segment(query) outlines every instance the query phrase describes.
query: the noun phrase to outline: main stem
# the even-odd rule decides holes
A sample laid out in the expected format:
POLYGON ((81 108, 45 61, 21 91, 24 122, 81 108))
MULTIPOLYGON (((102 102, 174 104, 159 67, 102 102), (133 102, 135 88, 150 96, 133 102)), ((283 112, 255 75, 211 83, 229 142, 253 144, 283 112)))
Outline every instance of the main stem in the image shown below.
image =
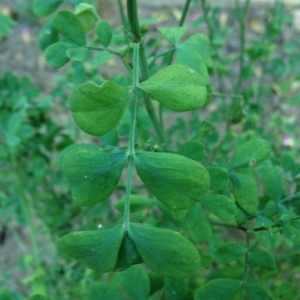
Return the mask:
MULTIPOLYGON (((137 10, 137 0, 127 0, 127 11, 132 35, 133 43, 139 43, 139 61, 141 72, 141 82, 146 81, 149 77, 149 69, 144 49, 144 45, 142 40, 142 36, 140 31, 138 15, 137 10)), ((145 106, 153 125, 156 132, 161 143, 165 143, 165 137, 162 129, 159 122, 153 105, 148 95, 144 93, 145 106)))
POLYGON ((240 62, 239 70, 239 74, 237 82, 235 87, 235 91, 237 94, 240 90, 242 83, 242 75, 245 65, 245 59, 246 39, 246 34, 245 36, 246 30, 246 19, 250 3, 250 0, 246 0, 243 6, 240 2, 240 0, 236 0, 236 5, 238 13, 238 20, 240 28, 240 53, 239 64, 240 62))
POLYGON ((130 198, 132 182, 132 174, 134 162, 135 145, 136 135, 136 124, 138 105, 138 95, 139 73, 139 55, 140 43, 133 43, 133 88, 132 93, 131 114, 131 118, 129 138, 128 149, 128 171, 127 180, 125 201, 124 216, 124 229, 127 230, 129 229, 130 219, 130 198))

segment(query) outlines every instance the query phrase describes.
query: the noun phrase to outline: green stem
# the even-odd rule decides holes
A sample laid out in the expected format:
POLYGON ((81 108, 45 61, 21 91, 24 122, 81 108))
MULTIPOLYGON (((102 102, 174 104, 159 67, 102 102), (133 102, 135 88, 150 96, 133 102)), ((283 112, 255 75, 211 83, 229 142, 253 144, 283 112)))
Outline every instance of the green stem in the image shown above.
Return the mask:
POLYGON ((23 187, 25 186, 23 182, 22 181, 21 175, 16 158, 13 154, 10 154, 10 160, 15 176, 18 192, 21 198, 21 206, 25 221, 29 228, 29 232, 30 238, 32 245, 33 250, 34 260, 37 266, 41 261, 40 257, 40 253, 37 240, 36 239, 36 235, 35 228, 32 222, 33 218, 30 207, 30 202, 26 195, 26 194, 23 187))
MULTIPOLYGON (((148 66, 141 35, 140 30, 138 17, 137 10, 137 4, 136 0, 127 0, 127 11, 131 29, 132 33, 132 38, 134 43, 140 43, 139 52, 139 59, 141 74, 141 82, 146 81, 149 77, 149 68, 148 66)), ((145 102, 146 108, 155 130, 161 143, 165 143, 165 137, 159 122, 153 105, 151 101, 149 96, 145 93, 143 93, 145 102)))
POLYGON ((246 39, 246 34, 245 36, 246 30, 246 19, 249 7, 250 1, 251 0, 246 0, 246 1, 242 7, 241 8, 240 0, 236 0, 236 5, 238 13, 238 18, 240 29, 240 55, 239 62, 240 62, 238 79, 235 88, 235 92, 239 91, 241 87, 242 81, 242 73, 244 69, 245 63, 245 59, 246 39))
POLYGON ((189 8, 191 1, 192 0, 186 0, 182 13, 178 26, 182 27, 185 21, 189 8))
MULTIPOLYGON (((280 200, 279 203, 281 204, 289 202, 293 202, 295 200, 300 199, 300 192, 296 193, 295 194, 280 200)), ((264 213, 277 207, 278 207, 278 203, 275 204, 270 206, 269 206, 260 211, 256 214, 250 216, 249 219, 250 220, 255 218, 259 216, 259 215, 263 215, 264 213)))
POLYGON ((106 50, 107 51, 119 57, 123 58, 122 54, 118 52, 107 48, 98 47, 90 46, 85 47, 89 50, 102 51, 106 50))
MULTIPOLYGON (((182 27, 185 21, 189 8, 191 1, 192 0, 186 0, 182 13, 180 20, 178 24, 179 27, 182 27)), ((170 65, 172 62, 174 54, 176 50, 176 47, 171 53, 167 63, 167 65, 170 65)))
POLYGON ((124 216, 124 229, 127 230, 129 229, 130 221, 130 198, 132 183, 132 174, 134 162, 135 145, 136 135, 136 123, 138 108, 138 96, 139 74, 139 53, 140 43, 133 43, 133 89, 132 93, 131 114, 131 118, 129 138, 128 151, 128 171, 127 180, 125 201, 124 216))
MULTIPOLYGON (((244 268, 243 279, 243 283, 244 285, 247 281, 247 277, 249 269, 249 259, 250 241, 250 237, 248 232, 246 230, 246 246, 247 250, 245 254, 245 261, 244 268)), ((243 300, 245 296, 245 290, 243 289, 241 296, 241 300, 243 300)))
POLYGON ((174 47, 170 49, 156 55, 155 56, 153 59, 153 61, 160 57, 162 57, 168 54, 173 53, 174 53, 175 50, 176 52, 176 48, 174 47))
POLYGON ((119 11, 122 23, 123 24, 123 28, 124 36, 127 42, 128 42, 128 39, 127 32, 129 32, 129 25, 128 20, 127 20, 124 12, 124 8, 122 2, 122 0, 118 0, 119 11))
POLYGON ((141 42, 142 38, 140 31, 139 21, 138 17, 137 2, 136 0, 127 0, 127 12, 131 30, 133 42, 136 43, 137 43, 141 42))
POLYGON ((298 198, 300 198, 300 192, 296 193, 295 194, 285 198, 281 200, 280 199, 280 203, 292 202, 294 200, 298 198))

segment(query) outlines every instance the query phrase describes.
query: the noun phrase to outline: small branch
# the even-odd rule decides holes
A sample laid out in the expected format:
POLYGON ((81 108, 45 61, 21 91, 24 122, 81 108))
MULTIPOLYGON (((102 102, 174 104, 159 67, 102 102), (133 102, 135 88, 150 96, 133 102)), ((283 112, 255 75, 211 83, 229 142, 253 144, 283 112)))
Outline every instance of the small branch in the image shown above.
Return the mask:
POLYGON ((90 46, 85 47, 89 50, 102 51, 107 51, 119 57, 123 58, 122 54, 118 52, 107 48, 96 47, 90 46))

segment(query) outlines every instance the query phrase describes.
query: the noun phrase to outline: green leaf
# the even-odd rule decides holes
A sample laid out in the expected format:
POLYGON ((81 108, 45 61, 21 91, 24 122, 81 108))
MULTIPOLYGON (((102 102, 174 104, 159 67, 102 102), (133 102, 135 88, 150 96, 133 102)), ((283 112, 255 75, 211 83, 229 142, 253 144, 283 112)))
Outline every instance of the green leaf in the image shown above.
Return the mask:
POLYGON ((279 231, 277 227, 269 227, 274 225, 274 222, 267 218, 262 216, 258 216, 257 219, 255 228, 261 228, 261 230, 255 232, 256 237, 259 243, 266 248, 272 249, 277 248, 280 244, 281 240, 281 236, 279 231))
POLYGON ((274 202, 278 202, 281 198, 283 194, 283 183, 282 172, 280 168, 278 167, 273 166, 270 161, 266 161, 259 165, 258 170, 258 176, 264 187, 264 195, 268 197, 274 201, 274 202))
MULTIPOLYGON (((12 295, 11 292, 6 289, 2 287, 0 287, 0 299, 3 300, 14 300, 12 295)), ((30 299, 31 298, 27 299, 30 300, 30 299)))
POLYGON ((259 267, 266 270, 270 271, 274 271, 276 267, 276 265, 274 257, 272 255, 265 251, 259 250, 251 252, 250 251, 249 258, 250 256, 250 261, 252 262, 259 267))
POLYGON ((188 279, 186 278, 175 279, 173 278, 165 278, 164 283, 166 294, 168 300, 179 300, 186 299, 186 297, 189 291, 189 286, 188 279))
POLYGON ((120 247, 124 236, 124 231, 121 224, 119 224, 112 227, 104 229, 96 230, 74 232, 66 234, 58 240, 58 246, 61 251, 75 259, 86 267, 99 272, 105 273, 113 270, 116 264, 120 247))
POLYGON ((53 24, 57 31, 61 33, 64 37, 75 44, 79 46, 85 46, 86 44, 86 40, 84 31, 79 21, 75 15, 69 11, 65 10, 63 10, 58 12, 55 16, 53 20, 53 24))
POLYGON ((170 209, 175 210, 181 210, 189 207, 193 205, 197 202, 207 193, 209 184, 209 177, 205 167, 198 163, 181 155, 159 152, 137 152, 134 159, 137 170, 139 176, 151 192, 170 209))
POLYGON ((33 11, 36 15, 40 17, 44 17, 50 14, 56 10, 60 4, 62 4, 64 0, 34 0, 33 5, 33 11))
POLYGON ((96 32, 100 43, 105 47, 109 46, 110 43, 112 38, 112 29, 109 23, 105 21, 102 21, 97 25, 96 32))
POLYGON ((133 266, 123 272, 117 273, 115 277, 113 278, 112 282, 113 286, 117 287, 122 293, 123 297, 119 298, 119 299, 141 299, 139 300, 149 299, 150 289, 150 281, 148 276, 144 269, 139 266, 133 266))
MULTIPOLYGON (((51 299, 50 297, 38 294, 36 294, 31 296, 27 299, 30 300, 51 300, 51 299)), ((4 298, 0 298, 4 300, 6 299, 4 298)), ((13 298, 8 298, 11 299, 13 298)))
POLYGON ((220 219, 227 221, 235 219, 236 207, 234 201, 224 195, 214 194, 210 194, 205 196, 205 197, 201 199, 201 204, 204 206, 220 219))
POLYGON ((176 63, 182 64, 193 69, 200 74, 205 78, 205 83, 207 83, 209 78, 208 74, 207 67, 213 67, 213 62, 211 58, 210 49, 210 44, 208 36, 204 34, 199 33, 192 36, 188 39, 177 46, 176 57, 176 63))
POLYGON ((0 15, 0 37, 2 36, 6 36, 10 33, 11 27, 15 26, 17 24, 13 19, 8 16, 1 14, 0 15))
POLYGON ((200 257, 198 252, 194 245, 177 232, 167 229, 158 228, 146 225, 136 224, 131 223, 129 231, 129 235, 147 266, 153 271, 162 276, 174 278, 180 278, 193 276, 198 270, 200 266, 200 257))
POLYGON ((253 175, 241 173, 230 173, 230 175, 233 185, 234 196, 236 201, 245 212, 249 214, 252 214, 256 212, 259 199, 259 193, 258 186, 256 181, 253 177, 253 175))
POLYGON ((231 161, 228 167, 228 169, 232 169, 250 167, 256 164, 265 159, 270 155, 271 151, 271 149, 267 141, 266 141, 262 139, 255 139, 247 142, 242 145, 238 148, 233 156, 231 161))
POLYGON ((195 293, 194 299, 197 300, 221 300, 219 299, 226 300, 233 300, 237 293, 238 294, 240 290, 241 292, 242 286, 242 282, 238 280, 229 279, 225 279, 221 278, 222 279, 216 279, 211 281, 197 290, 195 293))
POLYGON ((190 140, 182 145, 177 152, 177 153, 186 157, 192 159, 196 161, 201 161, 204 157, 204 146, 202 142, 195 140, 190 140))
POLYGON ((88 54, 88 49, 85 47, 79 47, 75 48, 72 48, 67 50, 66 52, 66 56, 70 59, 76 61, 83 62, 87 60, 88 54))
POLYGON ((45 57, 48 64, 53 68, 59 68, 66 64, 69 60, 69 58, 66 54, 67 50, 74 48, 77 48, 77 46, 73 44, 61 42, 57 42, 49 46, 45 51, 45 57))
POLYGON ((300 230, 300 219, 294 219, 296 220, 291 220, 290 223, 295 229, 300 230))
POLYGON ((111 81, 106 81, 100 86, 99 86, 92 82, 86 82, 75 87, 70 97, 70 101, 69 105, 75 121, 80 128, 88 134, 98 136, 104 134, 116 126, 121 118, 126 108, 129 98, 129 89, 118 85, 111 81))
POLYGON ((229 186, 229 177, 228 172, 224 169, 217 167, 208 167, 207 170, 209 174, 210 178, 210 190, 218 191, 222 191, 223 190, 229 186))
POLYGON ((202 107, 206 101, 206 94, 205 79, 191 68, 179 64, 168 66, 160 70, 147 80, 141 83, 138 87, 170 109, 176 111, 188 111, 202 107))
POLYGON ((38 38, 38 44, 40 49, 44 51, 47 47, 57 42, 58 40, 58 32, 53 25, 52 21, 49 21, 51 22, 47 22, 41 29, 38 38))
POLYGON ((118 182, 127 157, 125 153, 121 152, 107 153, 103 152, 97 147, 93 145, 86 145, 75 145, 66 149, 63 154, 61 160, 62 170, 70 183, 74 200, 79 205, 93 205, 107 198, 114 189, 118 182))
MULTIPOLYGON (((130 212, 135 212, 143 210, 152 206, 154 202, 153 200, 143 196, 137 195, 130 195, 130 212)), ((123 196, 115 205, 115 206, 118 210, 122 212, 124 211, 125 203, 125 198, 127 197, 123 196)))
POLYGON ((98 66, 99 66, 107 62, 112 59, 112 56, 109 51, 104 50, 102 51, 93 57, 92 62, 94 64, 98 66))
POLYGON ((93 282, 88 292, 88 300, 100 300, 98 299, 105 300, 118 300, 122 299, 122 296, 120 292, 116 288, 105 282, 93 282))
POLYGON ((273 300, 273 298, 265 288, 259 284, 255 283, 245 283, 244 286, 247 296, 249 296, 249 300, 273 300))
POLYGON ((196 242, 201 242, 206 241, 211 238, 212 232, 211 227, 200 205, 198 203, 188 209, 188 212, 186 218, 186 227, 192 240, 196 242))
POLYGON ((216 251, 215 256, 218 262, 223 263, 227 263, 231 261, 235 260, 242 256, 244 256, 247 251, 247 249, 238 244, 234 242, 230 242, 223 245, 216 251))
POLYGON ((143 261, 138 252, 134 244, 130 238, 129 237, 127 232, 126 231, 118 254, 118 259, 115 266, 114 271, 120 271, 124 270, 133 265, 136 264, 142 263, 143 261))
POLYGON ((182 27, 159 27, 158 30, 163 37, 173 45, 174 45, 178 44, 180 40, 185 33, 186 32, 186 28, 182 27))
POLYGON ((95 26, 98 20, 98 17, 96 13, 95 8, 91 5, 87 3, 78 3, 80 4, 76 6, 74 13, 78 19, 85 33, 93 29, 95 26))

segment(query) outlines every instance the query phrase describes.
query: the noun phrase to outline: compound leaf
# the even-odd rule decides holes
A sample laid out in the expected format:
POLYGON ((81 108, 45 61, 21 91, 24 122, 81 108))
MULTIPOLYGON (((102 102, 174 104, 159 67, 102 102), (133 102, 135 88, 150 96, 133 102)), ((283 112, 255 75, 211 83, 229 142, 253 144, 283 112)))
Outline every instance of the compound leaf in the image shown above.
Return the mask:
POLYGON ((146 264, 151 270, 164 277, 179 278, 194 276, 200 265, 200 257, 198 251, 194 245, 177 232, 167 229, 158 228, 146 225, 136 224, 131 223, 129 231, 129 236, 134 243, 140 255, 146 264))
POLYGON ((188 111, 202 107, 206 101, 206 87, 204 78, 192 69, 182 65, 177 64, 163 68, 147 80, 143 82, 138 86, 148 94, 160 102, 168 108, 175 111, 188 111))
POLYGON ((92 82, 86 82, 75 87, 70 97, 70 101, 69 105, 75 121, 80 128, 88 134, 98 136, 104 134, 116 126, 121 118, 126 108, 129 98, 129 92, 128 88, 122 87, 111 81, 106 81, 100 86, 99 86, 92 82))
POLYGON ((207 193, 209 185, 209 177, 205 167, 199 163, 180 155, 160 152, 137 152, 134 160, 138 174, 151 192, 171 210, 183 210, 193 205, 197 202, 207 193))
POLYGON ((86 44, 86 40, 84 31, 79 21, 75 15, 71 12, 66 10, 60 10, 55 16, 53 20, 53 24, 57 31, 61 33, 64 37, 75 44, 79 46, 85 46, 86 44))
POLYGON ((87 267, 93 270, 104 273, 113 270, 116 264, 120 247, 124 236, 124 231, 121 224, 119 224, 112 227, 104 229, 96 230, 74 232, 66 234, 58 240, 58 248, 64 253, 72 257, 87 267))
POLYGON ((108 153, 103 152, 97 147, 93 145, 75 145, 66 149, 62 156, 61 160, 62 170, 70 183, 74 200, 79 205, 87 205, 85 206, 93 205, 107 198, 111 193, 117 184, 121 175, 122 170, 126 160, 126 154, 122 152, 108 153))

